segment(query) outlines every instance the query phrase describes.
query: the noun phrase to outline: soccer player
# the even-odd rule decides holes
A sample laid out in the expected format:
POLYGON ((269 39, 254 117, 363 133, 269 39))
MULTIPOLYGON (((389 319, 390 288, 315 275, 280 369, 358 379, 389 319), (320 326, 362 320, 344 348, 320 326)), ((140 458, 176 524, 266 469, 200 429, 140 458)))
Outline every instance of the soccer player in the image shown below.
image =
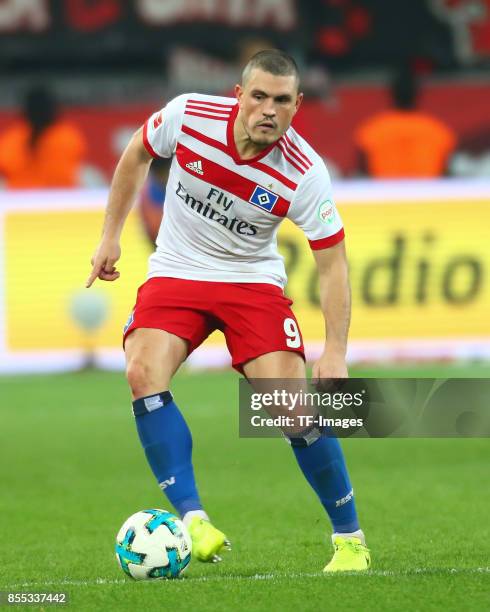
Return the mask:
MULTIPOLYGON (((282 294, 286 279, 282 256, 277 253, 276 236, 281 221, 288 217, 306 233, 318 268, 322 308, 328 332, 323 353, 312 369, 314 378, 347 378, 345 355, 350 315, 350 294, 342 222, 333 202, 329 175, 321 157, 291 128, 291 122, 301 103, 298 68, 292 58, 279 50, 266 50, 253 55, 243 72, 241 85, 236 85, 236 99, 191 93, 179 96, 154 115, 136 132, 120 160, 113 179, 100 243, 95 252, 87 287, 97 278, 111 282, 120 277, 115 265, 120 256, 119 237, 132 204, 145 179, 152 158, 173 156, 166 192, 165 214, 157 240, 157 249, 150 257, 148 280, 139 288, 136 303, 124 330, 127 376, 133 398, 133 411, 140 440, 157 481, 191 533, 194 556, 203 561, 219 561, 219 552, 229 544, 224 534, 212 525, 200 501, 193 470, 191 433, 169 389, 172 377, 185 359, 216 328, 224 333, 234 367, 249 378, 306 378, 302 337, 289 300, 282 294)), ((316 428, 295 432, 289 440, 300 469, 318 496, 333 525, 334 556, 324 571, 367 570, 371 560, 357 517, 353 492, 338 439, 325 436, 316 428)))

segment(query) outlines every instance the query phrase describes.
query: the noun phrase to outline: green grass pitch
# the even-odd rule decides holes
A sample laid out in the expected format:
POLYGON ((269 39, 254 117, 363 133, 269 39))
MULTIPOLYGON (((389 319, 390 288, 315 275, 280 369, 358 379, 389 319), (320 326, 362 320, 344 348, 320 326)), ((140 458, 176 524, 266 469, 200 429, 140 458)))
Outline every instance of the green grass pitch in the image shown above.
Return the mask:
MULTIPOLYGON (((70 597, 69 609, 78 610, 350 610, 488 610, 490 595, 488 439, 442 440, 345 440, 343 444, 355 489, 360 518, 372 552, 373 570, 363 575, 326 576, 320 571, 331 556, 329 525, 321 507, 300 474, 290 450, 282 439, 260 440, 238 439, 237 376, 231 373, 178 374, 172 389, 194 433, 194 458, 201 495, 214 523, 232 539, 233 549, 219 565, 203 565, 193 559, 182 581, 131 582, 117 566, 113 552, 115 534, 124 520, 135 511, 149 507, 169 507, 153 479, 137 441, 126 384, 121 373, 84 372, 64 375, 0 378, 0 437, 2 457, 0 464, 2 554, 0 560, 0 591, 66 591, 70 597)), ((449 366, 444 368, 400 369, 359 373, 397 376, 489 376, 487 367, 463 369, 449 366)))

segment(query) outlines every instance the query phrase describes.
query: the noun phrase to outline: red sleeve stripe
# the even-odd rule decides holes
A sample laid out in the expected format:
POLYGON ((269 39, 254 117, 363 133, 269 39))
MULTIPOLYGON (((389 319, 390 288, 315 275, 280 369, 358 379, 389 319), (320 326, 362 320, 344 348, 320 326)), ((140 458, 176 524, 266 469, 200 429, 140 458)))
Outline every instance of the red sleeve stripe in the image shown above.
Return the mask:
POLYGON ((284 134, 284 138, 289 145, 291 149, 294 149, 308 167, 310 167, 313 165, 311 161, 309 159, 300 149, 287 135, 288 134, 284 134))
POLYGON ((186 106, 186 110, 192 110, 200 112, 205 112, 212 113, 218 115, 223 115, 230 116, 231 112, 229 109, 224 110, 206 107, 201 106, 192 104, 187 104, 186 106))
POLYGON ((205 118, 207 118, 222 121, 228 121, 229 115, 221 116, 216 115, 212 115, 201 112, 190 111, 186 110, 183 114, 190 115, 205 118))
POLYGON ((287 152, 304 170, 306 172, 309 168, 293 150, 289 148, 285 141, 283 141, 282 144, 284 148, 287 152))
POLYGON ((219 107, 229 109, 231 110, 235 105, 236 104, 230 104, 228 105, 211 102, 199 100, 193 100, 189 99, 186 104, 196 104, 203 105, 211 107, 219 107))
MULTIPOLYGON (((290 189, 294 191, 297 189, 297 184, 292 181, 276 170, 261 162, 253 162, 248 165, 263 172, 274 178, 290 189)), ((229 155, 230 153, 228 147, 223 143, 207 136, 183 124, 182 127, 182 131, 187 134, 200 141, 229 155)))
POLYGON ((299 165, 305 169, 305 172, 311 167, 303 161, 295 151, 290 147, 286 141, 285 141, 282 137, 281 142, 285 149, 291 157, 293 157, 299 165))
POLYGON ((278 147, 281 151, 286 160, 295 168, 302 174, 305 174, 306 170, 303 166, 299 166, 291 157, 289 157, 282 141, 280 139, 277 144, 278 147))
POLYGON ((343 240, 345 236, 344 230, 342 227, 337 233, 328 237, 322 239, 314 240, 309 240, 309 244, 312 250, 320 250, 328 248, 333 246, 339 243, 343 240))
POLYGON ((160 158, 160 156, 155 152, 148 139, 148 121, 146 121, 143 127, 143 143, 146 149, 151 156, 155 158, 160 158))
MULTIPOLYGON (((257 183, 246 178, 209 159, 204 157, 179 143, 176 152, 176 158, 181 168, 186 172, 194 177, 224 190, 247 202, 249 202, 252 195, 257 186, 257 183), (201 160, 203 174, 202 177, 195 173, 188 166, 197 160, 201 160)), ((285 217, 290 205, 289 201, 279 195, 278 198, 269 214, 281 217, 285 217)), ((249 206, 255 206, 251 202, 249 206)))
POLYGON ((228 153, 228 147, 223 143, 203 134, 184 124, 181 129, 185 133, 200 141, 225 153, 228 153))

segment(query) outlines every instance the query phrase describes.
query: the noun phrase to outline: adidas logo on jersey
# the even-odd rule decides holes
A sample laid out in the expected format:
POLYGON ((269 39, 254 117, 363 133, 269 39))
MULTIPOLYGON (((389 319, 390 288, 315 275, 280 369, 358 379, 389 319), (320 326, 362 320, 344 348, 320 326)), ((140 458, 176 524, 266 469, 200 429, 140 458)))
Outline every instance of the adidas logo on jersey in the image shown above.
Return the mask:
POLYGON ((199 160, 197 161, 189 163, 185 166, 194 172, 198 173, 199 175, 203 175, 204 173, 202 167, 202 162, 203 161, 199 160))

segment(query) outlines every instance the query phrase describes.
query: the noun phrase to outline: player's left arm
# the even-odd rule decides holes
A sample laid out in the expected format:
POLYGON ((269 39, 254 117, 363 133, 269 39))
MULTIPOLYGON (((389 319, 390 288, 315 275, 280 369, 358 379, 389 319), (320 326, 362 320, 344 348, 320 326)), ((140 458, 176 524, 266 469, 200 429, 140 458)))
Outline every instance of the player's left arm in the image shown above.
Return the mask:
POLYGON ((350 290, 345 248, 343 224, 333 198, 330 178, 324 162, 315 153, 313 165, 305 174, 297 189, 287 215, 295 224, 303 230, 308 240, 318 268, 321 308, 324 315, 327 335, 324 349, 320 358, 314 365, 313 378, 347 378, 346 355, 347 338, 350 319, 350 290))
POLYGON ((315 259, 318 271, 320 302, 325 321, 326 339, 324 349, 321 356, 313 365, 313 379, 328 378, 346 378, 348 374, 346 358, 347 343, 351 312, 351 295, 345 245, 345 241, 343 240, 337 244, 326 249, 312 251, 315 259))

